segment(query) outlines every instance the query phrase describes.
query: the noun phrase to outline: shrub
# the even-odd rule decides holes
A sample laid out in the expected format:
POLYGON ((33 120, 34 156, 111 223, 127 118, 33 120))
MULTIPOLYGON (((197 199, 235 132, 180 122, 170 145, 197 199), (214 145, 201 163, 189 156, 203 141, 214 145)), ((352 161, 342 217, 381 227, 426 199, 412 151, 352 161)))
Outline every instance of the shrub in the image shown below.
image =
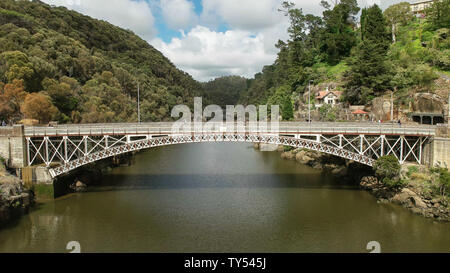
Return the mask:
POLYGON ((417 166, 409 166, 408 169, 407 176, 410 177, 412 176, 412 174, 420 172, 419 171, 419 170, 417 166))
POLYGON ((403 187, 406 183, 403 180, 399 179, 393 179, 385 177, 382 181, 385 186, 392 189, 399 188, 403 187))
POLYGON ((427 173, 415 172, 413 173, 409 176, 412 180, 413 180, 425 182, 428 181, 428 182, 431 181, 431 177, 427 173))
POLYGON ((401 167, 397 159, 394 155, 384 156, 379 158, 375 163, 373 167, 376 175, 379 179, 386 186, 390 188, 397 188, 402 187, 404 183, 400 179, 400 173, 401 167))
POLYGON ((445 167, 436 167, 431 169, 431 173, 437 174, 438 189, 439 193, 443 196, 448 195, 450 194, 450 174, 449 170, 445 167))

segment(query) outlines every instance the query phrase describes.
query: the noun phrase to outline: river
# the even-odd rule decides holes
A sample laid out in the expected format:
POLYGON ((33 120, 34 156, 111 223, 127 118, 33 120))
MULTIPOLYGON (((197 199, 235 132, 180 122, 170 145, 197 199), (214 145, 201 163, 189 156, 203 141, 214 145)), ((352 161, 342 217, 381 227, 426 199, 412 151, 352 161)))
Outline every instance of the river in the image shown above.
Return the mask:
POLYGON ((450 223, 438 223, 413 214, 402 207, 390 204, 378 204, 373 196, 332 176, 322 174, 318 171, 291 161, 282 160, 278 153, 256 151, 250 144, 216 143, 210 144, 188 144, 156 148, 136 155, 133 166, 116 168, 107 175, 99 178, 99 185, 90 188, 88 192, 66 196, 49 203, 39 204, 29 213, 10 225, 0 230, 0 252, 68 252, 65 247, 70 240, 80 242, 82 252, 366 252, 367 242, 376 241, 380 243, 382 252, 450 252, 450 223))

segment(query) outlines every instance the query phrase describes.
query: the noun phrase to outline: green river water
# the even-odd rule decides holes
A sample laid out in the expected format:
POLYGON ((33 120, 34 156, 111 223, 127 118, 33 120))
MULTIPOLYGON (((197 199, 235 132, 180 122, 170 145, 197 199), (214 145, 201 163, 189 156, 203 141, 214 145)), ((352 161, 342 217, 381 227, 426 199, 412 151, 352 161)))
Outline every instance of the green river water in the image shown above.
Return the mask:
POLYGON ((382 252, 450 252, 450 223, 437 223, 411 213, 402 207, 390 204, 378 204, 373 196, 336 178, 292 161, 281 160, 279 153, 255 151, 250 144, 215 143, 210 144, 188 144, 157 148, 136 154, 133 166, 116 168, 106 176, 98 178, 99 186, 91 187, 88 192, 66 196, 49 203, 39 204, 29 213, 10 225, 0 230, 0 252, 69 252, 65 247, 70 240, 80 242, 82 252, 367 252, 367 242, 376 241, 380 243, 382 252))

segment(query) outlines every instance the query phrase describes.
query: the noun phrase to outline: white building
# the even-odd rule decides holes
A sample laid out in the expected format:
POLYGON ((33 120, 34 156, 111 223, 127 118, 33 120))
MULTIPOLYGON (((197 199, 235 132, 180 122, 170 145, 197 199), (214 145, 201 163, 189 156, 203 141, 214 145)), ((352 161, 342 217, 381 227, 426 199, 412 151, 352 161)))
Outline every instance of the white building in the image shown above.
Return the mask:
POLYGON ((436 1, 434 0, 423 0, 418 2, 412 3, 410 4, 411 12, 416 15, 423 15, 426 9, 427 9, 432 6, 432 4, 436 1))
POLYGON ((320 107, 325 104, 329 104, 333 106, 337 105, 339 102, 342 95, 342 92, 338 91, 330 91, 329 92, 328 87, 326 91, 320 91, 316 97, 317 102, 316 106, 319 107, 320 107))

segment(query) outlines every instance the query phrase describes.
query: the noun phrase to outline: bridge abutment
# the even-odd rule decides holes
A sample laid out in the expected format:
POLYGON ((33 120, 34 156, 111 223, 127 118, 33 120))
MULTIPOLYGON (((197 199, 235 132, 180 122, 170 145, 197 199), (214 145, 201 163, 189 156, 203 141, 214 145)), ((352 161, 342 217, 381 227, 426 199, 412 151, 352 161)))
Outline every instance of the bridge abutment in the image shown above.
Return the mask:
POLYGON ((447 124, 445 125, 441 125, 436 128, 436 134, 434 138, 428 144, 424 145, 423 154, 423 163, 431 167, 438 165, 445 166, 450 169, 450 128, 447 124))
POLYGON ((24 167, 27 165, 26 144, 24 129, 24 125, 16 125, 12 127, 5 127, 0 129, 0 156, 5 159, 7 167, 12 168, 19 169, 24 167))
POLYGON ((433 163, 432 161, 433 166, 440 164, 447 167, 448 169, 450 166, 450 138, 440 138, 436 137, 432 143, 433 149, 432 148, 433 153, 432 157, 433 159, 433 163))

